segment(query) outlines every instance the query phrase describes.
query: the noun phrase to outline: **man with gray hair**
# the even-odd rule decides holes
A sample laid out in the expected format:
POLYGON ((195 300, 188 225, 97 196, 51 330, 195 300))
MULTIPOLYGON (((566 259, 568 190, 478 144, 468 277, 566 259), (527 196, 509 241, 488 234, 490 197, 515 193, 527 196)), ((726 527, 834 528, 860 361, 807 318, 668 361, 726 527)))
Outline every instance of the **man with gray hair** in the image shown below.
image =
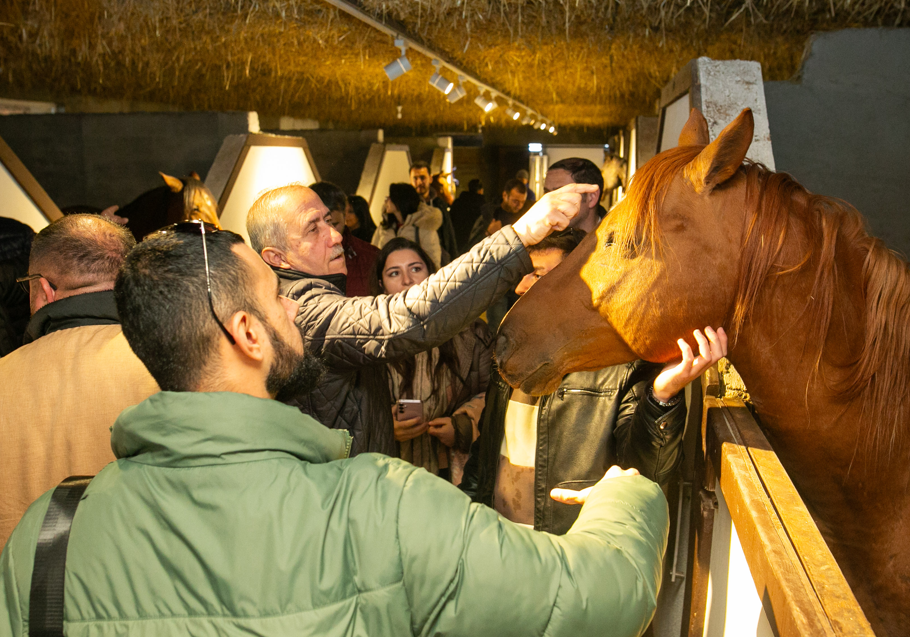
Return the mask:
POLYGON ((29 258, 29 274, 18 281, 27 289, 32 316, 26 330, 25 345, 0 360, 0 430, 5 438, 0 448, 0 481, 4 486, 0 499, 0 547, 4 544, 30 502, 71 474, 93 475, 114 458, 110 444, 110 426, 124 408, 137 404, 158 390, 158 386, 123 338, 112 292, 119 268, 135 242, 129 230, 96 215, 76 214, 57 220, 35 235, 29 258))
POLYGON ((373 297, 346 298, 341 292, 346 271, 341 235, 331 226, 331 213, 312 189, 295 184, 264 193, 253 205, 247 217, 247 228, 253 248, 279 276, 282 294, 299 303, 296 322, 308 349, 324 360, 328 373, 315 390, 287 401, 330 428, 347 430, 353 438, 352 455, 368 451, 398 456, 392 419, 392 402, 384 364, 434 348, 455 336, 533 269, 525 246, 537 243, 553 230, 565 229, 577 212, 582 195, 594 187, 575 184, 546 196, 512 225, 507 225, 419 285, 399 294, 373 297))

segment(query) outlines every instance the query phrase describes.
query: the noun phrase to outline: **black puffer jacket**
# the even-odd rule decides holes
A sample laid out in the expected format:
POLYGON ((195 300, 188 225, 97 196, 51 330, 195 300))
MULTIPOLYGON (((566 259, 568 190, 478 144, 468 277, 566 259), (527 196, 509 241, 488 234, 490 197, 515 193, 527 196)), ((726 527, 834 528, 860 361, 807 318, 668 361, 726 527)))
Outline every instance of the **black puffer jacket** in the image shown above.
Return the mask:
POLYGON ((296 322, 303 336, 306 347, 323 359, 328 373, 317 389, 290 402, 328 427, 348 430, 353 438, 352 455, 368 451, 395 456, 397 452, 391 413, 392 402, 384 363, 436 347, 468 327, 491 303, 517 284, 524 275, 532 271, 532 264, 526 250, 511 227, 506 227, 476 246, 471 251, 429 277, 425 282, 400 294, 347 298, 330 282, 278 269, 282 293, 300 304, 296 322))
MULTIPOLYGON (((682 436, 685 424, 686 407, 684 400, 669 410, 662 409, 647 398, 646 391, 662 366, 638 361, 593 371, 568 374, 555 393, 540 397, 537 429, 537 451, 535 463, 535 494, 534 529, 557 534, 565 534, 578 516, 581 506, 558 503, 549 497, 549 492, 555 487, 579 490, 589 487, 601 479, 610 466, 618 464, 625 468, 636 468, 644 476, 664 485, 682 458, 682 436)), ((466 467, 461 488, 477 502, 492 506, 505 422, 505 413, 512 391, 499 374, 493 372, 480 425, 481 435, 472 447, 472 456, 466 467)))

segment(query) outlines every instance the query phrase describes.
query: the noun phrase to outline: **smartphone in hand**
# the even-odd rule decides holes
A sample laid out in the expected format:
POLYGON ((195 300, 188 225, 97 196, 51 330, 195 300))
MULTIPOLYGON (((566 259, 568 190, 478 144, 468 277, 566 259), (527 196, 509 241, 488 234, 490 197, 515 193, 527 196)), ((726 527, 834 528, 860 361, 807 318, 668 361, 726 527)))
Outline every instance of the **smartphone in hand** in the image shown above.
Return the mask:
POLYGON ((421 400, 407 399, 400 399, 397 401, 396 416, 396 420, 401 421, 416 418, 423 420, 423 404, 421 400))

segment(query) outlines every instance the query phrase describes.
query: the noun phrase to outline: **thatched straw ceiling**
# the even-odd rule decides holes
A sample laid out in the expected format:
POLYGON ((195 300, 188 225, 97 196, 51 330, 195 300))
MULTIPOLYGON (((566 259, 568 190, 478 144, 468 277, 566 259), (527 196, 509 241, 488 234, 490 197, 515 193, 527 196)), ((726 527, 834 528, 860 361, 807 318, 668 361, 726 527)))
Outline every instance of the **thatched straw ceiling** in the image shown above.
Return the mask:
MULTIPOLYGON (((392 84, 381 68, 399 54, 388 37, 318 0, 3 0, 0 15, 0 95, 61 100, 65 96, 85 96, 171 104, 181 108, 201 110, 255 110, 264 115, 291 115, 345 128, 404 126, 422 131, 474 129, 478 124, 513 126, 498 109, 485 117, 472 103, 476 90, 453 106, 426 83, 433 70, 428 59, 412 52, 413 70, 392 84), (401 121, 394 118, 399 103, 403 108, 401 121)), ((361 6, 380 18, 401 22, 410 33, 499 89, 527 103, 564 128, 600 129, 625 123, 634 115, 652 112, 661 87, 688 60, 699 55, 760 60, 767 80, 786 79, 796 73, 807 37, 812 31, 852 26, 906 25, 910 13, 903 0, 404 0, 361 0, 361 6)))

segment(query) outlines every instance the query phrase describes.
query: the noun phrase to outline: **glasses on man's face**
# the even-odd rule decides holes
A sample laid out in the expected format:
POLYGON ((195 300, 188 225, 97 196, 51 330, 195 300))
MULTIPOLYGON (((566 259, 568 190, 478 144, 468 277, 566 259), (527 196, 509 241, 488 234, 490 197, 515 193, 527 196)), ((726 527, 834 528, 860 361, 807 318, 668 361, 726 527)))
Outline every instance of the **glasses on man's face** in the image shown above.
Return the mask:
POLYGON ((47 281, 52 290, 57 291, 58 287, 41 274, 37 273, 35 274, 30 274, 16 279, 16 284, 17 282, 27 295, 30 294, 30 282, 33 280, 37 280, 43 278, 47 281))
POLYGON ((203 248, 206 279, 208 298, 212 316, 221 329, 224 334, 232 345, 236 344, 235 338, 231 335, 217 315, 215 311, 211 286, 211 281, 206 242, 206 234, 214 234, 220 231, 217 227, 212 224, 201 221, 185 221, 168 226, 159 230, 155 234, 170 234, 175 233, 184 234, 201 235, 203 248))

